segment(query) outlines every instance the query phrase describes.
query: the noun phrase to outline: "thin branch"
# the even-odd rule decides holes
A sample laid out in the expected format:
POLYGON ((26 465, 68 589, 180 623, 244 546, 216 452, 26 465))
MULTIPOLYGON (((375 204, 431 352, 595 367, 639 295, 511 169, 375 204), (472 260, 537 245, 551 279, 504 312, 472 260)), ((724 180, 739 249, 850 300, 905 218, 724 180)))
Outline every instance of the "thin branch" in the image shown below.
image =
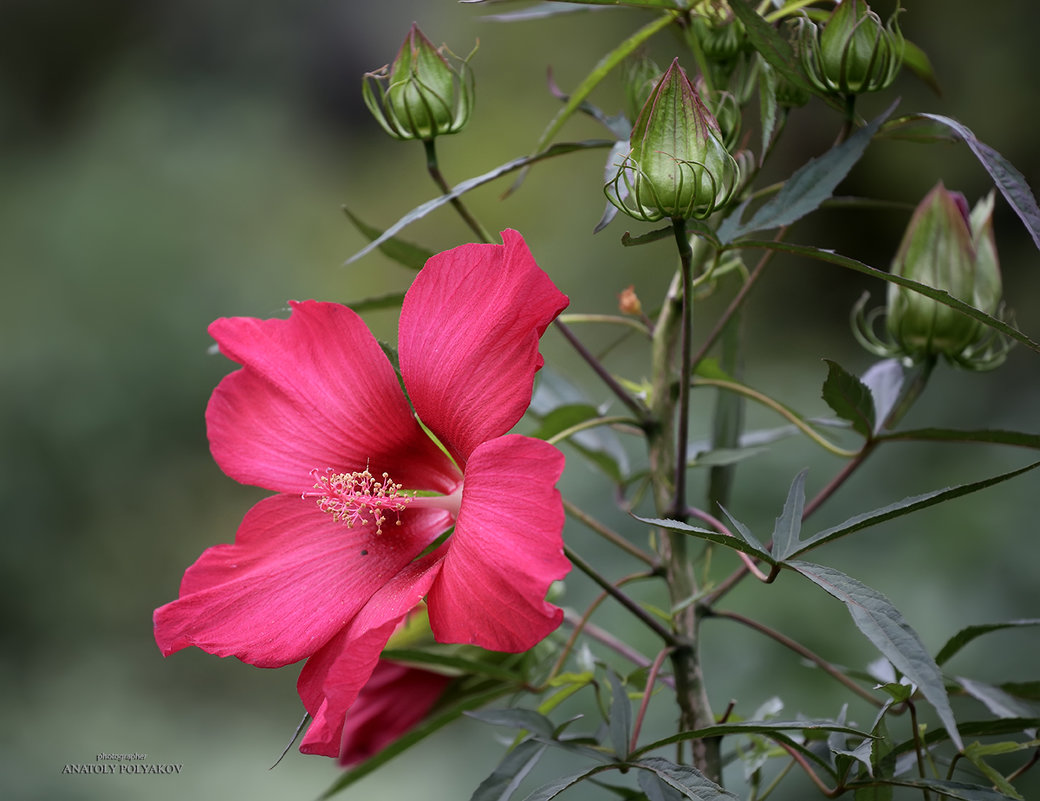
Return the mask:
POLYGON ((656 557, 646 553, 604 524, 597 520, 564 497, 563 504, 565 512, 622 550, 650 566, 656 574, 660 566, 656 557))
POLYGON ((645 406, 635 398, 610 374, 599 360, 589 351, 564 322, 557 318, 554 323, 555 326, 604 383, 618 398, 627 407, 642 421, 646 421, 648 415, 645 406))
POLYGON ((638 748, 639 736, 656 679, 665 659, 670 655, 672 648, 666 647, 659 652, 650 668, 645 689, 641 703, 633 724, 629 748, 630 753, 638 748))

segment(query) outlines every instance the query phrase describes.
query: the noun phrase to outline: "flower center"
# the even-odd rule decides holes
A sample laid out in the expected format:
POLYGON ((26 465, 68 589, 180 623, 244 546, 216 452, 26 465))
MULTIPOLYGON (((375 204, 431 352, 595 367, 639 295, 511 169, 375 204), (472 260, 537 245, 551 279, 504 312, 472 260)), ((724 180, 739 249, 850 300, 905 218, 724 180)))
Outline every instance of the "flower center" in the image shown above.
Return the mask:
POLYGON ((402 485, 392 481, 387 473, 382 473, 381 480, 375 478, 367 468, 362 472, 336 473, 328 467, 323 474, 316 469, 310 472, 315 481, 314 487, 317 492, 305 493, 303 497, 316 497, 318 507, 324 512, 330 513, 334 520, 343 522, 348 526, 375 524, 377 535, 381 533, 388 514, 396 515, 396 525, 401 525, 400 514, 413 499, 411 495, 401 494, 402 485))

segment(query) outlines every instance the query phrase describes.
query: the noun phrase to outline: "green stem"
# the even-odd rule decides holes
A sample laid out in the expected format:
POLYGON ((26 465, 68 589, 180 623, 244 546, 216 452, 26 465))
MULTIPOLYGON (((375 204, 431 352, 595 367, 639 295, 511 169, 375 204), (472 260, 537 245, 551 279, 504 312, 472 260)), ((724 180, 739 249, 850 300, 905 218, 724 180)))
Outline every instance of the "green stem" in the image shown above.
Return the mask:
POLYGON ((691 369, 690 359, 692 335, 692 250, 686 230, 685 219, 673 217, 673 230, 681 261, 682 295, 680 372, 678 399, 678 423, 677 427, 674 488, 669 517, 683 522, 686 518, 686 483, 689 430, 689 400, 691 369))
MULTIPOLYGON (((434 139, 423 141, 425 149, 427 169, 431 177, 445 195, 451 193, 451 188, 445 179, 439 168, 434 139)), ((483 243, 491 243, 496 240, 471 214, 460 198, 456 197, 450 200, 451 204, 470 228, 483 243)))

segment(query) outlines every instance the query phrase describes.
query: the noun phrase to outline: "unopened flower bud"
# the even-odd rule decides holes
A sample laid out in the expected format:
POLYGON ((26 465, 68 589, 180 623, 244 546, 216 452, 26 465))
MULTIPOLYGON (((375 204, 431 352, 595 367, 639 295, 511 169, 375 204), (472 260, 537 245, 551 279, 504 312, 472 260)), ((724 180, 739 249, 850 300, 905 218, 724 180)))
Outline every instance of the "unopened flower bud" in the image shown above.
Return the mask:
POLYGON ((621 78, 625 101, 625 110, 629 121, 635 120, 659 81, 663 71, 649 58, 644 55, 638 55, 624 59, 621 66, 621 78))
POLYGON ((473 105, 474 83, 467 59, 458 59, 444 47, 437 49, 413 23, 392 65, 364 75, 363 98, 369 109, 383 128, 392 136, 399 139, 417 139, 428 141, 440 135, 455 133, 462 129, 468 121, 473 105))
POLYGON ((869 7, 864 0, 840 0, 821 30, 805 16, 799 20, 796 29, 796 45, 807 77, 820 91, 852 95, 881 90, 892 84, 902 65, 905 43, 897 21, 899 6, 885 25, 869 7))
POLYGON ((685 73, 675 59, 644 105, 633 127, 630 143, 631 149, 620 165, 615 177, 605 187, 606 196, 618 208, 636 219, 651 221, 667 217, 678 219, 706 217, 732 197, 738 177, 737 165, 725 146, 719 124, 704 105, 685 73))
POLYGON ((744 26, 728 7, 708 6, 699 13, 693 15, 690 24, 691 35, 696 36, 701 52, 709 62, 717 64, 731 64, 747 46, 747 34, 744 26))
MULTIPOLYGON (((992 231, 993 193, 978 202, 970 215, 965 198, 960 193, 947 191, 941 182, 918 204, 890 268, 892 273, 941 290, 991 316, 1000 315, 1002 284, 992 231)), ((975 369, 995 367, 1003 361, 1009 346, 983 323, 909 288, 889 283, 886 326, 892 342, 883 344, 869 331, 861 331, 875 352, 906 357, 913 361, 925 361, 941 355, 958 364, 975 369)))

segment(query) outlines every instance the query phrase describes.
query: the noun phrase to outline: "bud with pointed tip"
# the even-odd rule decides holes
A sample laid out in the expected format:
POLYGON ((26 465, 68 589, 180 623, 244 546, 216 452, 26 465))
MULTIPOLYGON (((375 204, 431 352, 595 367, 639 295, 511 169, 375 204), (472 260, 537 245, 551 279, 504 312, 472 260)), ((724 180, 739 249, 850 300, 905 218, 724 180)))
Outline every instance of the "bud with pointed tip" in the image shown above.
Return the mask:
POLYGON ((440 135, 455 133, 462 129, 468 121, 473 106, 474 84, 472 73, 468 68, 468 59, 458 59, 444 47, 437 49, 413 22, 393 64, 364 75, 363 96, 365 103, 382 127, 394 138, 429 141, 440 135))
POLYGON ((677 219, 704 218, 729 201, 735 190, 739 174, 736 163, 724 145, 719 124, 704 105, 686 74, 675 59, 646 102, 634 125, 630 140, 631 150, 621 163, 615 176, 605 187, 606 196, 618 208, 636 219, 651 221, 667 217, 677 219))

